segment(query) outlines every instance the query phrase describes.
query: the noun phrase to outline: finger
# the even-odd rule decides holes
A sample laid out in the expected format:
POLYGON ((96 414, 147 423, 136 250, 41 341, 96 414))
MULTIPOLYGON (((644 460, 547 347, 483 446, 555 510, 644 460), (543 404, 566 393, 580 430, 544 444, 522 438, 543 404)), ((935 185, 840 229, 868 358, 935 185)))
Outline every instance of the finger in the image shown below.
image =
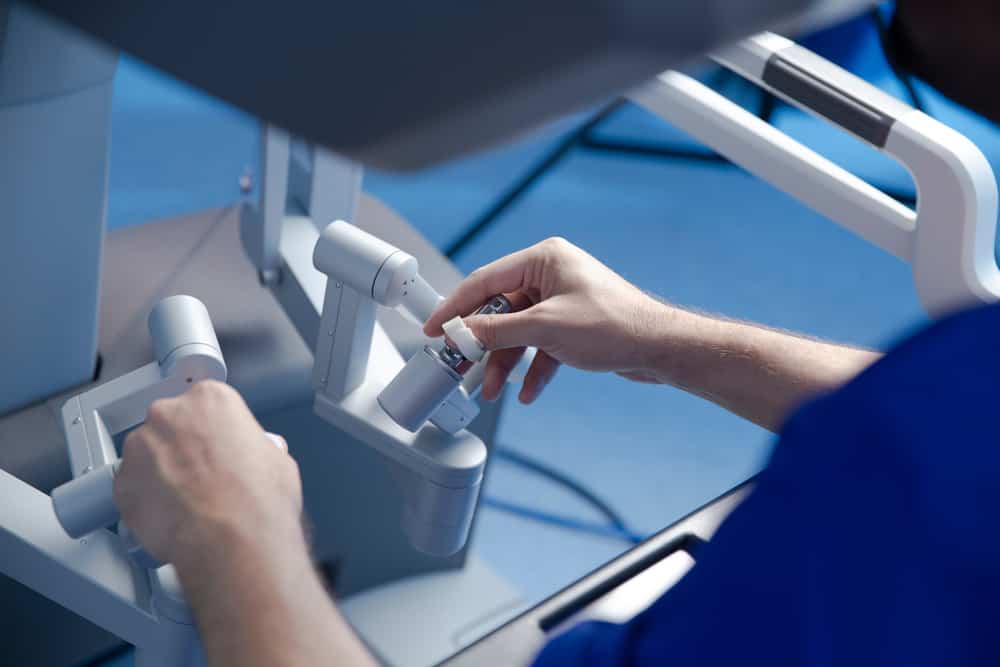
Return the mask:
POLYGON ((540 349, 536 354, 526 376, 519 395, 519 400, 524 404, 529 404, 535 401, 556 373, 560 365, 558 361, 540 349))
POLYGON ((144 431, 146 427, 143 426, 132 431, 127 435, 122 445, 122 465, 137 455, 140 448, 144 447, 144 431))
POLYGON ((148 439, 151 435, 144 426, 134 430, 127 435, 122 446, 122 455, 113 478, 113 492, 117 505, 122 506, 119 498, 123 499, 134 490, 133 469, 140 470, 149 463, 150 456, 148 439))
POLYGON ((494 315, 475 315, 464 318, 464 322, 487 351, 530 346, 542 346, 547 332, 545 327, 540 324, 536 307, 514 313, 494 315))
POLYGON ((490 401, 496 400, 513 369, 517 366, 525 350, 524 346, 495 351, 488 359, 484 375, 481 392, 484 399, 490 401))
POLYGON ((265 432, 265 435, 271 443, 279 449, 285 452, 288 452, 288 447, 287 442, 282 436, 269 432, 265 432))
POLYGON ((443 332, 441 325, 456 316, 464 316, 473 312, 491 297, 497 294, 515 292, 524 288, 533 288, 539 286, 526 284, 526 279, 532 272, 528 271, 540 253, 535 246, 503 257, 471 273, 448 298, 444 300, 432 314, 426 323, 424 329, 425 334, 432 337, 442 336, 443 332))

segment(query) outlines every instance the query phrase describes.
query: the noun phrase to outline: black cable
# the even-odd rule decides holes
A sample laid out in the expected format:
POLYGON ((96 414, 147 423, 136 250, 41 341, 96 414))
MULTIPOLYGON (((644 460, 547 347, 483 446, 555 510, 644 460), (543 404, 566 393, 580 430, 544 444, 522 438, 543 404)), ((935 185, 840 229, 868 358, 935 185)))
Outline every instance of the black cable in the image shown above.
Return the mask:
MULTIPOLYGON (((598 152, 608 152, 632 156, 638 158, 700 162, 735 168, 734 164, 723 156, 711 152, 666 145, 648 144, 630 141, 589 139, 581 144, 582 149, 598 152)), ((892 188, 887 188, 872 184, 875 188, 880 190, 900 203, 912 208, 916 205, 916 198, 912 194, 892 188)))
MULTIPOLYGON (((597 152, 620 153, 674 160, 722 164, 730 164, 729 160, 713 151, 665 144, 648 144, 636 141, 595 138, 589 130, 580 140, 580 148, 597 152)), ((779 98, 768 91, 760 89, 761 97, 756 114, 761 120, 770 123, 780 103, 779 98)), ((708 85, 715 90, 724 84, 724 80, 731 72, 720 65, 710 77, 708 85)), ((743 79, 734 74, 735 78, 743 79)))
POLYGON ((928 113, 924 99, 916 89, 911 75, 904 70, 889 47, 889 28, 879 8, 874 8, 868 14, 876 29, 883 54, 888 65, 893 74, 903 87, 914 108, 924 113, 928 113))
POLYGON ((77 666, 78 667, 106 667, 107 662, 123 657, 131 652, 134 647, 130 644, 123 642, 104 651, 96 656, 77 666))
POLYGON ((562 472, 533 458, 506 447, 496 447, 493 452, 494 457, 530 471, 553 482, 575 494, 595 509, 607 519, 611 526, 619 530, 629 532, 631 531, 622 515, 613 508, 604 500, 584 485, 562 472))
POLYGON ((553 167, 563 159, 591 130, 625 104, 623 99, 618 99, 603 108, 584 123, 566 136, 513 185, 491 206, 467 227, 465 231, 445 248, 444 253, 448 258, 453 258, 464 249, 478 236, 491 225, 519 198, 553 167))
POLYGON ((757 113, 758 117, 762 120, 770 124, 779 105, 780 101, 778 97, 770 92, 762 89, 762 97, 760 106, 757 113))
POLYGON ((721 155, 712 151, 685 147, 616 139, 600 139, 588 137, 580 142, 581 149, 597 152, 614 153, 643 157, 691 162, 698 162, 723 165, 731 165, 730 161, 721 155))
POLYGON ((635 545, 645 541, 646 537, 637 533, 600 523, 595 523, 545 511, 493 497, 487 496, 482 499, 482 506, 502 511, 520 518, 542 523, 575 532, 579 532, 605 538, 609 538, 623 541, 631 545, 635 545))

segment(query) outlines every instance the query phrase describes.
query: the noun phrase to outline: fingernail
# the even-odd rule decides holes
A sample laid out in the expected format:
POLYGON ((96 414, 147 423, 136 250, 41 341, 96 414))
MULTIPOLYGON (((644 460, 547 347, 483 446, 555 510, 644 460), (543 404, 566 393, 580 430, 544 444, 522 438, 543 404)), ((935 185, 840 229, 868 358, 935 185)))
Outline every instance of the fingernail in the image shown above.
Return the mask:
POLYGON ((287 443, 283 437, 274 433, 266 432, 265 434, 272 443, 278 448, 284 451, 288 450, 287 443))

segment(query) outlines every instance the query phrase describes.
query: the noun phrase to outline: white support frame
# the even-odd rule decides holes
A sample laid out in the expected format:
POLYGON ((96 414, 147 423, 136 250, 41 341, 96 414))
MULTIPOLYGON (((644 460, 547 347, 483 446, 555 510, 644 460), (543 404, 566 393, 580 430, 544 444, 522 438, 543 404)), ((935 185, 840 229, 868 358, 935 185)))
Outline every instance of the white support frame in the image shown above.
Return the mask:
POLYGON ((117 534, 104 527, 91 531, 92 525, 116 521, 111 485, 117 456, 111 437, 143 421, 148 407, 156 399, 179 395, 201 379, 226 379, 226 367, 205 306, 192 297, 177 295, 160 301, 149 320, 156 361, 68 399, 61 412, 74 479, 55 490, 52 497, 0 470, 0 492, 4 499, 0 512, 0 571, 135 646, 137 667, 196 667, 205 663, 200 641, 172 565, 149 568, 150 560, 121 523, 117 534), (61 522, 67 515, 56 510, 57 498, 67 503, 59 506, 77 512, 76 501, 84 502, 83 518, 95 522, 80 530, 81 538, 71 537, 61 522))
MULTIPOLYGON (((257 264, 262 280, 270 289, 306 343, 315 351, 313 385, 315 392, 314 412, 333 426, 372 447, 397 464, 396 476, 405 502, 403 527, 418 549, 446 554, 463 546, 475 507, 486 461, 486 447, 480 439, 464 429, 453 435, 429 426, 412 433, 399 426, 380 408, 376 397, 406 363, 376 318, 376 305, 369 294, 362 294, 338 280, 329 279, 313 265, 313 253, 323 229, 334 220, 354 220, 361 191, 361 168, 321 148, 313 147, 310 199, 306 216, 286 216, 284 210, 291 156, 291 139, 285 132, 266 125, 262 127, 262 199, 259 207, 248 205, 242 209, 241 235, 249 256, 257 264), (453 533, 455 540, 444 538, 453 533)), ((466 392, 454 400, 470 401, 466 392)))
POLYGON ((629 94, 632 100, 696 138, 725 157, 880 248, 911 264, 918 295, 930 315, 940 316, 966 305, 991 302, 1000 298, 1000 275, 994 255, 998 205, 997 186, 993 171, 983 154, 963 135, 878 90, 870 84, 775 34, 765 32, 714 55, 716 61, 819 118, 830 121, 815 109, 767 85, 762 74, 772 58, 787 53, 807 54, 818 70, 808 73, 822 80, 832 77, 831 96, 846 92, 863 101, 872 100, 893 112, 894 119, 885 144, 871 146, 901 163, 912 174, 918 193, 916 212, 781 132, 765 121, 688 76, 671 70, 629 94))
POLYGON ((50 497, 4 471, 0 471, 0 488, 5 501, 0 506, 0 570, 15 580, 135 646, 137 667, 193 667, 201 664, 198 637, 191 618, 177 601, 183 599, 170 565, 156 572, 141 568, 132 561, 118 536, 104 528, 80 539, 70 538, 56 519, 50 497))

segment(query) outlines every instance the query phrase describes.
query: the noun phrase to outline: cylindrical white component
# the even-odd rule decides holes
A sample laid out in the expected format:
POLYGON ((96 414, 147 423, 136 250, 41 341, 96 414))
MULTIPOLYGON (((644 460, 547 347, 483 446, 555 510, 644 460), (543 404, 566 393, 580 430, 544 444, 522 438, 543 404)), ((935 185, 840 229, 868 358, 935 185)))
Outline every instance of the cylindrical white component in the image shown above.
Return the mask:
POLYGON ((414 354, 403 368, 378 396, 378 402, 386 413, 400 426, 411 432, 416 432, 459 386, 462 380, 462 376, 442 362, 435 351, 428 347, 424 348, 414 354))
POLYGON ((182 375, 192 383, 208 379, 226 381, 227 370, 208 310, 201 301, 188 295, 175 295, 162 300, 151 311, 148 321, 155 356, 164 376, 182 375))
POLYGON ((372 287, 371 296, 376 302, 385 306, 394 308, 400 304, 408 294, 411 284, 418 276, 418 264, 416 259, 401 251, 397 251, 387 258, 378 272, 372 287))
POLYGON ((477 417, 480 411, 478 404, 470 398, 464 387, 464 381, 457 391, 453 392, 449 397, 435 412, 430 418, 432 424, 446 433, 453 435, 465 428, 477 417))
POLYGON ((404 500, 402 523, 403 530, 415 548, 426 554, 441 557, 448 556, 460 550, 467 541, 481 484, 481 480, 469 486, 458 488, 445 487, 412 475, 401 483, 404 500))
POLYGON ((161 300, 151 311, 148 320, 149 329, 156 361, 163 365, 174 352, 187 345, 198 344, 221 350, 208 311, 201 301, 189 295, 175 295, 161 300))
POLYGON ((443 329, 445 334, 457 347, 459 352, 467 359, 475 363, 483 359, 486 353, 486 351, 482 344, 465 324, 461 317, 457 316, 443 324, 443 329))
POLYGON ((403 296, 402 306, 421 324, 427 320, 444 298, 418 273, 403 296))
POLYGON ((314 249, 313 258, 314 266, 333 280, 338 281, 364 295, 374 297, 374 285, 380 270, 389 258, 400 251, 390 244, 344 221, 335 221, 324 229, 314 249))
POLYGON ((55 488, 51 494, 54 510, 57 518, 68 535, 77 538, 114 523, 119 520, 119 514, 113 498, 113 482, 118 463, 101 466, 55 488))

